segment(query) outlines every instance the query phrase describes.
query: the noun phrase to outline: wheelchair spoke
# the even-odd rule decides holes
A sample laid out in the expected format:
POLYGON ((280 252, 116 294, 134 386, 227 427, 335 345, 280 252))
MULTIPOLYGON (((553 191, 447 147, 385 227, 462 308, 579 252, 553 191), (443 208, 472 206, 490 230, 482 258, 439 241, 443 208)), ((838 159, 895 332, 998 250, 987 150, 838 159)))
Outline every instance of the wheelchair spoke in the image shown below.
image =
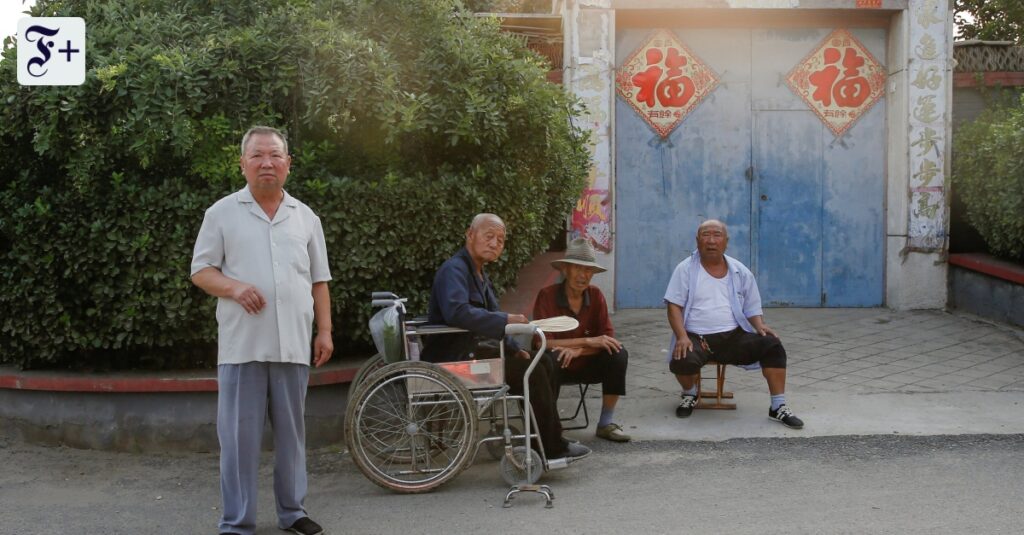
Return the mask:
POLYGON ((431 489, 447 481, 471 462, 475 446, 477 424, 474 399, 467 389, 446 371, 425 363, 405 362, 387 367, 367 377, 355 397, 346 422, 346 436, 353 459, 368 477, 379 485, 406 492, 418 492, 431 489))

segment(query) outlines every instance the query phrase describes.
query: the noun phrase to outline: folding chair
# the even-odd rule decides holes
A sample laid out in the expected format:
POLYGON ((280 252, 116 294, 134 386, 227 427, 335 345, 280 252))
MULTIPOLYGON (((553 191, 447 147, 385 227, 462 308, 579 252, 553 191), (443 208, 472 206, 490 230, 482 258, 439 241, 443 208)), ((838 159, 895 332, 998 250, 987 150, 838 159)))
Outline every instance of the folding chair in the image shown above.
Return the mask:
POLYGON ((567 386, 574 385, 578 387, 580 399, 572 416, 564 417, 560 418, 561 422, 572 422, 576 420, 582 410, 584 419, 582 425, 563 426, 562 430, 571 430, 584 429, 589 427, 589 416, 585 401, 588 390, 591 383, 579 382, 581 383, 566 383, 562 386, 567 386))

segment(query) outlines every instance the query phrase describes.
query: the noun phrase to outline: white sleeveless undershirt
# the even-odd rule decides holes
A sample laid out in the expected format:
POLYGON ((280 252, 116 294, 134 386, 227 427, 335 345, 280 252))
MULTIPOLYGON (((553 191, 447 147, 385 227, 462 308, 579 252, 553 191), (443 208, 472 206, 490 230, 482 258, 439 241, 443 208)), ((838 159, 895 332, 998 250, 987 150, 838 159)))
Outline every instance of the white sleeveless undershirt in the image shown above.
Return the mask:
POLYGON ((728 276, 719 279, 710 275, 699 262, 695 262, 698 269, 696 288, 690 290, 691 295, 686 312, 686 330, 703 335, 731 331, 739 326, 732 313, 728 280, 728 276))

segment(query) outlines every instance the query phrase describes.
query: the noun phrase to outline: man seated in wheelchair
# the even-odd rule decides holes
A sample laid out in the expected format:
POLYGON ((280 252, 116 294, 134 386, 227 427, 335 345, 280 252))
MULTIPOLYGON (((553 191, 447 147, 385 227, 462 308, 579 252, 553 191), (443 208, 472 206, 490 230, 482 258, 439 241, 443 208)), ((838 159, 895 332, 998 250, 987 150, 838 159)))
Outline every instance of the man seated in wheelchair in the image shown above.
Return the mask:
MULTIPOLYGON (((504 342, 506 354, 505 365, 505 378, 513 394, 523 394, 523 377, 533 355, 504 334, 506 325, 513 323, 528 323, 525 315, 504 313, 498 310, 498 299, 484 268, 485 264, 496 261, 503 251, 506 234, 504 222, 495 214, 477 214, 466 232, 466 245, 439 268, 433 282, 428 310, 430 323, 439 323, 471 331, 467 333, 441 334, 430 337, 421 355, 421 360, 435 363, 494 357, 496 355, 483 355, 476 339, 480 336, 504 342)), ((562 430, 556 404, 557 379, 552 360, 544 358, 535 368, 530 377, 530 402, 536 419, 539 435, 548 459, 568 458, 578 459, 590 454, 590 449, 578 443, 571 443, 562 437, 562 430)))

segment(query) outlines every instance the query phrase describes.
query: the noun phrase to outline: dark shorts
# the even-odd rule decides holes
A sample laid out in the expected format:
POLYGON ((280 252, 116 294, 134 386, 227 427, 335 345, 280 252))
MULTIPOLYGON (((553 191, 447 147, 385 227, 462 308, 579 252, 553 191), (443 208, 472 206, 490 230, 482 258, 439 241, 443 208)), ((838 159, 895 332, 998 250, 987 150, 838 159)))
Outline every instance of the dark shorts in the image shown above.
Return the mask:
POLYGON ((686 333, 693 344, 693 350, 687 352, 686 357, 678 360, 672 359, 669 364, 671 372, 678 375, 694 375, 709 361, 715 361, 723 364, 744 365, 759 363, 762 368, 786 368, 786 352, 778 338, 771 336, 764 336, 754 333, 749 333, 739 328, 730 331, 701 336, 693 333, 686 333), (707 350, 702 343, 702 337, 707 347, 707 350))

